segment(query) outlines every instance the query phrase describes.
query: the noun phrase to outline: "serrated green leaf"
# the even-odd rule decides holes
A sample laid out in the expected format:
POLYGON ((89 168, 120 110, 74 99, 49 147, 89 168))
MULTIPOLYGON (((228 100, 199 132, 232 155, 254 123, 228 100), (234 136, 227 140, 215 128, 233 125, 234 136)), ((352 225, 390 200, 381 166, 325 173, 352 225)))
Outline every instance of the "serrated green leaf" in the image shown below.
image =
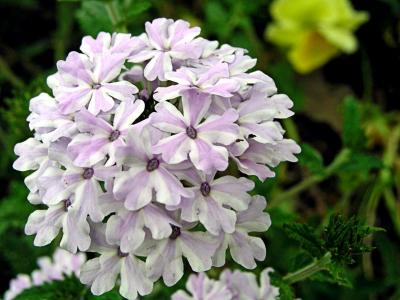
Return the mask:
POLYGON ((109 32, 113 32, 113 26, 112 22, 109 17, 107 10, 104 3, 97 1, 84 1, 81 6, 79 10, 77 11, 76 16, 81 27, 83 31, 87 34, 95 36, 101 31, 109 32))
POLYGON ((366 138, 364 132, 362 128, 362 121, 361 104, 353 97, 349 96, 344 99, 344 108, 343 129, 343 133, 342 137, 344 146, 356 151, 364 149, 366 142, 366 138))
POLYGON ((284 229, 288 236, 299 243, 303 249, 310 253, 313 256, 320 257, 324 254, 323 247, 323 241, 317 235, 314 228, 306 224, 292 223, 290 224, 285 224, 284 229))
POLYGON ((333 260, 339 263, 348 264, 354 263, 354 256, 359 255, 363 253, 372 251, 372 248, 364 244, 364 238, 376 230, 370 227, 361 225, 360 221, 357 217, 353 217, 347 220, 341 215, 336 215, 331 217, 328 225, 324 230, 323 237, 325 250, 331 252, 333 260))
POLYGON ((320 153, 314 148, 311 145, 304 143, 300 145, 302 150, 301 152, 298 156, 300 164, 308 169, 314 174, 322 174, 324 170, 324 166, 323 159, 320 153))

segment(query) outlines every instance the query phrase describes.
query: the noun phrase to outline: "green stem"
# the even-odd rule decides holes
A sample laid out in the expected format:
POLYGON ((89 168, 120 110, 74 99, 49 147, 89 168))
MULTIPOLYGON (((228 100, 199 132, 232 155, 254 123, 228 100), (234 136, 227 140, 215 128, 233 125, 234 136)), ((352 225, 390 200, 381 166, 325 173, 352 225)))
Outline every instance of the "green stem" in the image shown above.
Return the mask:
POLYGON ((276 202, 277 203, 290 199, 294 197, 303 191, 320 182, 328 178, 334 174, 343 164, 347 162, 350 157, 351 151, 345 148, 341 150, 335 159, 325 170, 323 174, 314 175, 305 179, 288 190, 280 194, 275 197, 272 203, 272 207, 276 202))
POLYGON ((314 261, 308 265, 294 272, 290 273, 283 277, 283 280, 287 282, 288 284, 292 284, 297 282, 302 281, 319 272, 326 269, 327 265, 331 262, 331 253, 327 252, 324 256, 319 259, 314 259, 314 261))

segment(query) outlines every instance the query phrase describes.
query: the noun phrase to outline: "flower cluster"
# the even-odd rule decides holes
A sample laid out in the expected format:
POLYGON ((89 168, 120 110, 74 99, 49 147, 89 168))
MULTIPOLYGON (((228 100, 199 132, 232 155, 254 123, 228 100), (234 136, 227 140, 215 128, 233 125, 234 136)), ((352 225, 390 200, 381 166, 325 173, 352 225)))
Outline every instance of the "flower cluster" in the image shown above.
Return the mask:
POLYGON ((189 295, 186 291, 180 290, 172 295, 172 300, 239 300, 243 299, 262 300, 274 300, 279 298, 279 288, 271 285, 270 280, 269 273, 273 271, 271 268, 264 269, 260 276, 260 285, 258 285, 257 278, 253 273, 243 272, 237 270, 232 272, 231 270, 227 269, 221 273, 219 280, 209 279, 203 272, 197 275, 191 274, 186 284, 186 288, 190 293, 189 295))
POLYGON ((15 279, 11 280, 9 289, 4 296, 4 300, 11 300, 21 293, 25 290, 35 286, 39 286, 53 281, 62 280, 67 276, 74 274, 75 276, 79 276, 79 271, 86 259, 85 255, 82 253, 76 254, 72 254, 65 250, 58 248, 55 252, 52 259, 48 257, 42 257, 38 259, 38 264, 40 269, 33 271, 31 276, 23 274, 18 275, 15 279))
POLYGON ((57 62, 57 72, 49 77, 47 82, 54 95, 42 94, 31 100, 28 121, 35 136, 15 146, 15 152, 19 157, 13 165, 19 171, 35 170, 24 180, 30 191, 28 201, 46 207, 30 214, 25 230, 28 235, 36 235, 34 242, 38 247, 48 244, 62 231, 61 247, 73 252, 92 251, 100 255, 84 264, 80 277, 82 282, 91 286, 91 291, 98 295, 110 290, 120 277, 120 293, 129 300, 150 293, 154 282, 162 277, 167 286, 174 285, 183 275, 183 256, 194 271, 199 272, 224 264, 228 247, 234 260, 247 268, 256 268, 256 261, 265 259, 265 246, 262 240, 249 233, 266 231, 270 225, 269 215, 264 212, 266 201, 262 196, 249 196, 255 184, 239 174, 255 175, 262 180, 275 175, 271 169, 283 161, 295 161, 300 149, 294 141, 283 138, 284 132, 278 121, 291 116, 292 101, 285 95, 279 94, 272 79, 260 71, 249 71, 257 63, 244 50, 198 37, 200 29, 190 27, 186 21, 160 18, 146 24, 146 33, 139 35, 100 33, 97 38, 85 37, 80 48, 81 52, 71 52, 65 60, 57 62))

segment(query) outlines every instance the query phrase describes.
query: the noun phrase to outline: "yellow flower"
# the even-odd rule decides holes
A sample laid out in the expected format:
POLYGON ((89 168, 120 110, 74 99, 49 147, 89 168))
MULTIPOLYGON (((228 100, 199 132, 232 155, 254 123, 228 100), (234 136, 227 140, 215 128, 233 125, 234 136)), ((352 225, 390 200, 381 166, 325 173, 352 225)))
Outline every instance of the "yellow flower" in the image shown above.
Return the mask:
POLYGON ((349 0, 275 0, 271 6, 271 12, 274 22, 266 29, 266 36, 269 40, 278 45, 283 47, 288 48, 288 57, 296 70, 301 73, 307 73, 321 66, 340 53, 353 53, 357 48, 357 42, 354 32, 359 26, 368 20, 368 14, 365 12, 358 12, 354 10, 349 0))

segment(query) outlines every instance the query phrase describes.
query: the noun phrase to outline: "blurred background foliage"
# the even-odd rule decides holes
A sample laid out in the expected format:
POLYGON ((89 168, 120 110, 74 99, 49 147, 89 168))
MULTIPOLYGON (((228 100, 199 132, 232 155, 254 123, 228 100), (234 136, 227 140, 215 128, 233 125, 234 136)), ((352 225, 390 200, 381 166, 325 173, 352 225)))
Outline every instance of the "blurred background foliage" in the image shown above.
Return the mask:
MULTIPOLYGON (((144 31, 144 22, 157 17, 182 18, 202 28, 202 36, 249 50, 250 55, 258 59, 257 67, 273 77, 281 92, 287 93, 294 100, 296 115, 284 123, 288 136, 299 142, 302 148, 298 164, 283 164, 276 169, 276 177, 263 183, 256 180, 256 193, 266 196, 273 223, 270 231, 259 235, 267 242, 267 260, 259 264, 256 273, 270 265, 282 276, 312 262, 316 255, 304 241, 319 241, 321 258, 325 260, 321 249, 342 249, 337 245, 327 245, 338 236, 325 234, 331 216, 338 213, 348 220, 357 215, 362 224, 386 229, 363 238, 366 245, 375 250, 351 258, 351 264, 328 270, 329 276, 323 273, 292 284, 292 290, 282 285, 282 299, 291 299, 292 292, 301 299, 400 299, 400 76, 400 0, 394 0, 273 0, 195 0, 191 1, 137 0, 67 0, 63 1, 41 0, 0 0, 0 242, 0 295, 7 289, 9 280, 19 273, 30 273, 35 267, 37 257, 51 253, 56 244, 39 249, 33 246, 31 237, 26 237, 23 232, 24 224, 33 207, 26 201, 27 191, 23 183, 23 176, 12 170, 14 144, 30 136, 26 121, 29 99, 48 89, 45 85, 45 78, 55 70, 55 62, 65 57, 68 51, 77 50, 84 35, 95 35, 100 31, 124 31, 138 34, 144 31)), ((176 289, 185 285, 183 279, 175 288, 167 288, 158 283, 153 294, 144 299, 166 299, 176 289)), ((53 299, 49 291, 41 290, 23 299, 53 299)), ((116 293, 112 293, 98 299, 118 299, 116 293)), ((210 270, 210 276, 217 276, 221 270, 210 270)), ((238 268, 231 260, 227 267, 238 268)), ((80 285, 73 280, 66 286, 80 285)))

